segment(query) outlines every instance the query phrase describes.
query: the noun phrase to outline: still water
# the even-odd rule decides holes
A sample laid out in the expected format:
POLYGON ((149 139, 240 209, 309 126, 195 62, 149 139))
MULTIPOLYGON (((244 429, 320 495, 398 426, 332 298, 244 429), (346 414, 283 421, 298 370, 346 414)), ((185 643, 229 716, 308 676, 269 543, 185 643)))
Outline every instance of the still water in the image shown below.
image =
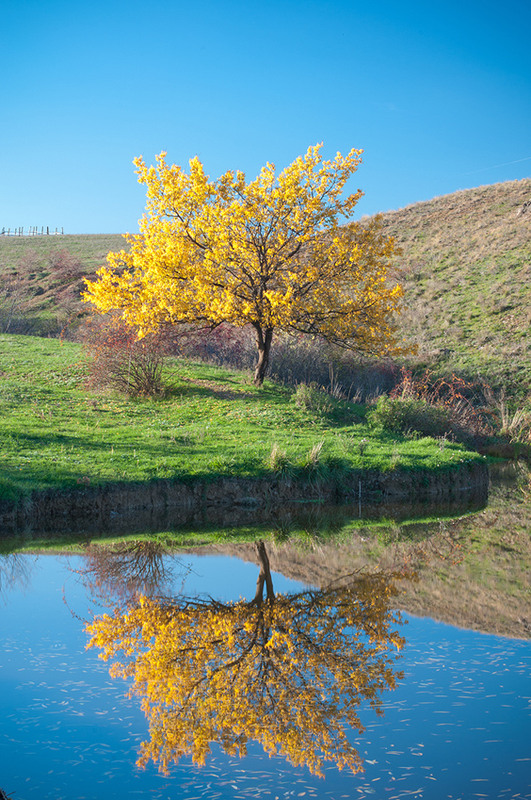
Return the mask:
MULTIPOLYGON (((531 798, 531 643, 526 639, 492 635, 397 611, 409 581, 409 565, 419 551, 416 545, 376 568, 373 562, 352 569, 352 533, 334 543, 336 558, 330 556, 329 542, 307 548, 268 540, 261 553, 254 544, 175 553, 162 546, 134 550, 134 545, 117 546, 112 554, 97 544, 86 545, 82 555, 10 553, 0 557, 0 658, 1 738, 0 787, 17 800, 150 797, 157 798, 388 798, 531 798), (151 628, 136 638, 127 658, 136 662, 137 695, 126 696, 134 679, 111 678, 108 668, 121 654, 104 663, 98 656, 102 646, 85 649, 92 635, 86 626, 118 604, 124 613, 138 607, 138 592, 146 594, 151 628), (168 692, 188 676, 187 700, 195 697, 193 707, 180 715, 181 731, 168 692), (195 764, 185 743, 191 741, 197 756, 205 730, 215 739, 203 767, 195 764), (327 736, 339 730, 322 765, 322 777, 311 772, 313 750, 327 749, 327 736), (341 751, 364 762, 362 771, 336 767, 341 751), (208 670, 215 695, 188 671, 191 664, 208 670), (270 732, 283 755, 264 754, 264 731, 270 732), (143 741, 152 747, 145 768, 136 765, 143 741), (248 739, 244 758, 230 752, 232 744, 248 739), (149 694, 152 712, 144 713, 140 701, 149 694), (329 582, 314 579, 320 569, 329 570, 329 582), (160 771, 162 755, 170 756, 167 775, 160 771), (226 722, 217 728, 213 706, 226 722), (339 581, 338 562, 350 574, 339 581), (210 662, 196 656, 203 646, 210 662), (269 553, 273 570, 263 570, 269 553), (245 668, 251 662, 254 673, 246 677, 245 668), (178 747, 186 752, 174 761, 178 747)), ((432 557, 454 558, 452 547, 427 549, 424 542, 420 552, 436 571, 442 568, 432 557)), ((123 634, 123 614, 105 628, 115 645, 123 634)), ((358 533, 372 555, 383 537, 358 533)))

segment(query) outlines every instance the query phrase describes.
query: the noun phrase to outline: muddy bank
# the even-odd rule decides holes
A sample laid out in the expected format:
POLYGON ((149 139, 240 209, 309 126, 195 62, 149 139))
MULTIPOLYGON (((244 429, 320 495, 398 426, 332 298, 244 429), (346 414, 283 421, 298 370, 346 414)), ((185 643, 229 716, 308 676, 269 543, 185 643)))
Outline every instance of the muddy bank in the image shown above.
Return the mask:
POLYGON ((343 503, 356 503, 359 507, 382 502, 463 502, 467 496, 486 500, 488 493, 488 469, 486 463, 462 464, 454 470, 437 473, 422 471, 413 472, 395 471, 389 473, 353 472, 324 480, 311 476, 304 480, 293 480, 288 477, 273 479, 240 479, 235 477, 189 483, 158 481, 147 484, 108 485, 103 487, 87 487, 69 491, 47 491, 33 494, 15 506, 0 506, 0 530, 2 534, 71 531, 88 532, 138 530, 142 527, 151 528, 155 518, 160 529, 169 529, 197 522, 214 522, 223 516, 224 525, 237 525, 274 519, 279 507, 300 502, 343 503))

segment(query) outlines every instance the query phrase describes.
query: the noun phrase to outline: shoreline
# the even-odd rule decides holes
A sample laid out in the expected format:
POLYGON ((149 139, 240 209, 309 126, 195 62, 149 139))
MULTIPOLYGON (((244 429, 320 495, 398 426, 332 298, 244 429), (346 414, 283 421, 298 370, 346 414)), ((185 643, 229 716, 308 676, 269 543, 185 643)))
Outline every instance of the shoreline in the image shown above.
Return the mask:
POLYGON ((50 531, 86 531, 122 529, 130 523, 133 527, 140 518, 162 517, 167 525, 177 527, 185 524, 195 517, 207 518, 232 512, 236 518, 255 519, 260 515, 272 516, 279 505, 316 502, 333 504, 354 503, 369 505, 381 502, 444 502, 460 500, 469 495, 487 498, 489 482, 487 462, 473 461, 451 469, 406 471, 398 469, 383 473, 369 470, 352 471, 325 478, 313 476, 297 479, 281 475, 274 479, 225 477, 210 482, 203 480, 191 482, 160 480, 147 483, 108 484, 98 487, 87 487, 71 490, 47 490, 34 493, 16 503, 0 504, 0 536, 20 533, 27 534, 50 531))

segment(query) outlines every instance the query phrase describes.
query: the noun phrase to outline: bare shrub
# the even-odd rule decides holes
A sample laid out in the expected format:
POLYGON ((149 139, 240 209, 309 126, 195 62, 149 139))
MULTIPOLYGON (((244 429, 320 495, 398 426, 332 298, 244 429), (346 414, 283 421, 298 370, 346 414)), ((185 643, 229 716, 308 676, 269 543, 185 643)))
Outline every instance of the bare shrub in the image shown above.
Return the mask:
POLYGON ((55 273, 58 280, 62 282, 76 280, 83 276, 84 272, 84 267, 82 262, 65 248, 51 253, 48 259, 48 263, 51 270, 55 273))
POLYGON ((174 569, 178 564, 184 577, 186 573, 179 560, 170 559, 167 548, 159 542, 144 540, 114 542, 106 545, 95 543, 88 544, 84 552, 84 566, 76 571, 81 577, 92 598, 110 605, 133 599, 141 595, 151 596, 165 593, 174 577, 174 569))
POLYGON ((393 424, 400 426, 408 425, 413 430, 436 436, 451 434, 458 440, 467 441, 492 435, 494 431, 491 419, 492 415, 486 395, 486 387, 481 384, 474 384, 456 376, 435 379, 429 370, 418 376, 414 376, 412 371, 402 368, 400 381, 391 392, 385 410, 394 420, 393 424))
POLYGON ((26 287, 18 278, 16 274, 5 274, 0 276, 0 332, 5 333, 18 333, 27 334, 32 332, 32 321, 27 317, 28 307, 31 296, 26 287))
POLYGON ((212 328, 189 325, 180 327, 180 332, 178 346, 180 355, 217 364, 221 366, 231 366, 241 369, 252 369, 256 360, 256 347, 251 333, 245 328, 240 328, 224 323, 212 328))
POLYGON ((308 384, 316 384, 337 398, 365 400, 391 390, 396 383, 398 370, 390 361, 376 361, 363 358, 352 351, 332 345, 318 337, 284 335, 275 345, 275 357, 271 369, 271 376, 289 385, 308 384))
POLYGON ((94 317, 84 329, 84 344, 89 356, 90 384, 95 388, 111 388, 130 396, 161 396, 165 390, 163 376, 164 362, 171 345, 163 332, 149 334, 140 339, 136 329, 126 324, 119 316, 94 317))
POLYGON ((18 270, 24 277, 37 271, 40 265, 40 256, 34 248, 28 248, 23 251, 18 260, 18 270))

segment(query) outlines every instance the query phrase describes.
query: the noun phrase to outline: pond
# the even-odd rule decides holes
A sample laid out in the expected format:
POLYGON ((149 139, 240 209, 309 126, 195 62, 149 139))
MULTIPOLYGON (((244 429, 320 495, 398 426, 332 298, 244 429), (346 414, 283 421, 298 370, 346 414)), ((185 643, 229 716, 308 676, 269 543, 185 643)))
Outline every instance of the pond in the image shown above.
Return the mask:
POLYGON ((31 542, 5 553, 0 560, 0 696, 2 700, 0 787, 17 800, 76 798, 253 798, 522 798, 531 796, 530 645, 526 575, 531 512, 520 479, 495 484, 488 507, 455 519, 438 519, 427 525, 341 519, 335 526, 313 514, 313 526, 263 529, 204 547, 174 549, 168 536, 84 541, 74 551, 56 543, 49 552, 32 552, 31 542), (109 667, 123 663, 127 677, 110 676, 109 667), (97 657, 107 648, 112 653, 108 663, 97 657))

